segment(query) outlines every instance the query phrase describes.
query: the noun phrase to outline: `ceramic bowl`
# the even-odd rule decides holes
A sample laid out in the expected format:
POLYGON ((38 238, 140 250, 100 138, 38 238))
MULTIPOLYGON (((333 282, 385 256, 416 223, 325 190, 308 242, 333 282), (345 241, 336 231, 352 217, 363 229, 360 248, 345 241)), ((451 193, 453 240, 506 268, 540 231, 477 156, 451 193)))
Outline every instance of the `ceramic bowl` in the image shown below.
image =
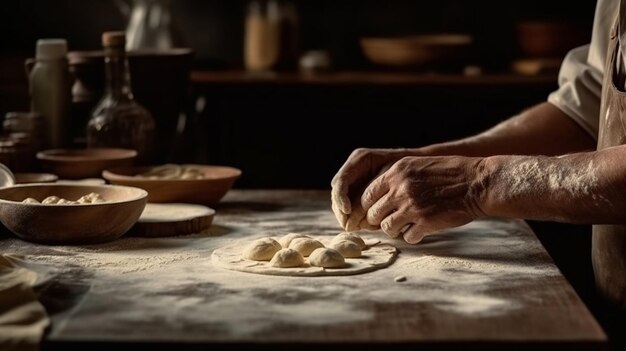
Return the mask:
POLYGON ((401 37, 367 37, 360 40, 361 47, 365 55, 372 63, 384 66, 400 68, 413 67, 419 67, 442 66, 457 63, 467 57, 470 48, 473 42, 472 36, 464 34, 443 34, 432 34, 416 35, 401 37))
POLYGON ((205 179, 150 179, 137 176, 153 169, 155 167, 136 167, 118 168, 106 170, 102 173, 103 178, 113 184, 131 186, 145 189, 148 193, 148 201, 156 203, 172 203, 176 202, 201 204, 208 205, 213 205, 219 202, 223 197, 232 187, 241 174, 241 170, 232 167, 209 165, 190 165, 198 168, 204 175, 205 179))
POLYGON ((103 170, 109 168, 131 166, 137 155, 136 150, 113 148, 90 148, 86 149, 54 149, 42 151, 37 153, 37 157, 41 163, 42 168, 47 172, 55 174, 62 179, 76 179, 100 177, 103 170))
POLYGON ((15 173, 15 184, 42 183, 53 183, 58 180, 58 176, 54 174, 46 173, 15 173))
POLYGON ((19 237, 25 240, 39 243, 52 244, 86 244, 107 242, 118 238, 127 232, 137 221, 146 205, 147 197, 147 192, 142 189, 130 187, 107 185, 94 186, 82 185, 52 184, 26 184, 0 189, 0 221, 11 231, 19 237), (27 198, 34 198, 40 202, 48 196, 55 196, 69 200, 76 200, 82 196, 93 192, 100 194, 106 201, 101 203, 68 205, 31 203, 22 203, 27 198))

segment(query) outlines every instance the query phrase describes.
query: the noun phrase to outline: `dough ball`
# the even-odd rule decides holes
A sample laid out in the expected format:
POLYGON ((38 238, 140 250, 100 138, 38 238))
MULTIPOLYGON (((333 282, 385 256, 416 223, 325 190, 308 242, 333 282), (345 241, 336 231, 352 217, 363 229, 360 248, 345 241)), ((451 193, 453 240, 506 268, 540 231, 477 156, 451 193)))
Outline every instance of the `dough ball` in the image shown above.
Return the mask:
POLYGON ((37 199, 31 198, 27 198, 23 200, 22 203, 33 204, 39 204, 39 201, 35 200, 37 199))
POLYGON ((270 262, 270 266, 283 268, 298 267, 304 264, 304 259, 302 255, 298 251, 288 248, 284 248, 275 253, 270 262))
POLYGON ((360 249, 360 250, 364 250, 366 247, 365 243, 362 238, 358 235, 353 233, 347 232, 342 232, 333 238, 332 243, 337 242, 342 240, 346 240, 351 241, 358 245, 360 249))
POLYGON ((79 204, 83 204, 98 203, 105 202, 104 198, 100 195, 100 194, 92 192, 79 198, 77 201, 79 204))
POLYGON ((312 252, 309 258, 309 263, 313 266, 328 268, 339 268, 345 266, 345 260, 343 256, 337 250, 329 248, 318 248, 312 252))
POLYGON ((297 238, 292 240, 289 246, 289 248, 293 249, 299 252, 302 256, 307 257, 316 249, 320 248, 324 248, 323 244, 317 240, 309 238, 297 238))
POLYGON ((65 198, 62 198, 55 204, 60 205, 74 205, 79 203, 74 201, 63 199, 65 198))
POLYGON ((271 260, 275 253, 282 249, 281 248, 280 244, 275 240, 268 237, 255 240, 244 249, 242 256, 247 259, 259 261, 267 261, 271 260))
POLYGON ((51 196, 47 197, 40 203, 45 204, 56 204, 61 200, 59 197, 55 196, 51 196))
POLYGON ((280 243, 283 248, 288 248, 293 240, 299 238, 310 238, 310 237, 303 234, 297 233, 290 233, 280 238, 278 242, 280 243))
POLYGON ((356 258, 361 257, 361 253, 362 251, 358 244, 352 241, 346 240, 339 240, 331 243, 330 247, 334 249, 340 253, 343 257, 348 258, 356 258))

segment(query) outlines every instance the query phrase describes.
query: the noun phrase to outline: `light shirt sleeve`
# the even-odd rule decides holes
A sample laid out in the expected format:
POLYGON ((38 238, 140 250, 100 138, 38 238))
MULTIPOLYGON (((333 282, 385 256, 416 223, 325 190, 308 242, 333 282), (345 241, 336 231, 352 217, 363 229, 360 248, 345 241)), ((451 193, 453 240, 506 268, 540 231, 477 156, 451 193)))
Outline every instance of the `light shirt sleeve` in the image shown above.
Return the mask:
POLYGON ((619 0, 598 0, 594 20, 591 44, 573 49, 567 54, 562 63, 558 78, 559 88, 548 96, 548 101, 560 109, 578 124, 594 138, 598 138, 598 129, 603 77, 610 32, 619 4, 619 0))

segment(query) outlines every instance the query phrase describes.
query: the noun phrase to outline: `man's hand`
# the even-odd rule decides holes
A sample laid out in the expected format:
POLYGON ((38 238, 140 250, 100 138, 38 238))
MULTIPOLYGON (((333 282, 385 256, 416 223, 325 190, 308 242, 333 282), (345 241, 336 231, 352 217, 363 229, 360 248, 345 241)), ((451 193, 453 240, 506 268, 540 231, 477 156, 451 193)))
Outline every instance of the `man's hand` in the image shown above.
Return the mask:
POLYGON ((456 156, 447 157, 405 157, 398 161, 368 185, 361 197, 362 210, 366 212, 366 219, 370 226, 379 227, 388 235, 395 238, 402 236, 406 242, 413 244, 422 240, 426 235, 442 229, 463 225, 484 214, 479 206, 484 192, 482 158, 472 158, 456 156))
POLYGON ((360 199, 364 188, 377 176, 382 172, 386 170, 395 162, 403 157, 409 155, 409 151, 405 149, 371 149, 361 148, 354 150, 347 160, 334 177, 331 183, 332 189, 332 208, 340 224, 345 230, 349 231, 361 229, 377 229, 377 227, 371 227, 365 219, 365 212, 361 206, 360 199))

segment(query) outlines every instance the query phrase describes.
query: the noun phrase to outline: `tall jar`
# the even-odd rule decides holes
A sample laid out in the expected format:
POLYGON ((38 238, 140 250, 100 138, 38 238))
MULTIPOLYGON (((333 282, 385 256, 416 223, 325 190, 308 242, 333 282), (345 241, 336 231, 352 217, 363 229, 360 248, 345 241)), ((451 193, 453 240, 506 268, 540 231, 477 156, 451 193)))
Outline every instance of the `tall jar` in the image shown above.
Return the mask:
POLYGON ((254 0, 249 3, 245 23, 244 54, 244 62, 247 70, 253 72, 260 72, 272 70, 278 61, 280 47, 280 15, 278 2, 274 0, 254 0))
POLYGON ((135 100, 132 92, 129 68, 125 48, 126 40, 124 32, 105 32, 102 37, 102 42, 105 54, 106 84, 105 93, 93 111, 87 124, 86 133, 88 147, 117 147, 137 150, 137 163, 142 164, 150 163, 154 159, 155 123, 153 115, 135 100))

